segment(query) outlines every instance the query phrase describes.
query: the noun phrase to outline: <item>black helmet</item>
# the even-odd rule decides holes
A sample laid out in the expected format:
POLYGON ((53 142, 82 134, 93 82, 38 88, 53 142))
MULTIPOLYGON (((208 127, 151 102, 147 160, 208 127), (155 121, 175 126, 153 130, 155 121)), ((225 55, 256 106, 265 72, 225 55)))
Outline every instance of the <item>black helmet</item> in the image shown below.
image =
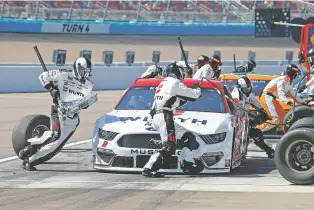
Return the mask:
POLYGON ((314 50, 312 47, 308 52, 307 58, 308 56, 308 61, 311 66, 314 65, 314 50))
POLYGON ((216 55, 214 55, 210 57, 209 62, 214 71, 218 70, 218 66, 221 66, 222 64, 220 56, 216 55))
POLYGON ((204 55, 200 55, 197 59, 197 64, 199 69, 200 68, 205 65, 205 64, 209 62, 209 57, 208 57, 204 55))
POLYGON ((176 62, 173 62, 166 66, 163 70, 163 77, 174 76, 178 79, 182 81, 183 81, 184 77, 185 77, 184 70, 184 69, 178 66, 177 66, 176 62))
POLYGON ((285 71, 285 75, 288 75, 290 78, 292 83, 292 79, 293 81, 297 76, 297 75, 300 71, 300 70, 297 66, 293 64, 289 64, 286 69, 285 71))
POLYGON ((249 72, 253 71, 256 66, 256 62, 253 60, 249 60, 247 64, 247 71, 249 72))

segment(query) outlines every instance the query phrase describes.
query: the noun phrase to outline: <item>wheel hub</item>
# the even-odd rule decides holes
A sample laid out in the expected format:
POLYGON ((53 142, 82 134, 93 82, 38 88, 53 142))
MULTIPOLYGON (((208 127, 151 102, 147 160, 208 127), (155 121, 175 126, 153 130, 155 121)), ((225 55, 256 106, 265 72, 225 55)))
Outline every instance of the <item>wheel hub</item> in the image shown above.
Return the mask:
POLYGON ((308 170, 314 166, 313 154, 314 152, 314 147, 309 141, 305 140, 297 140, 290 144, 286 151, 286 161, 290 168, 299 172, 303 172, 308 170))
POLYGON ((43 125, 37 125, 34 129, 32 133, 32 138, 36 137, 38 138, 42 136, 45 131, 49 131, 49 128, 47 126, 43 125))
POLYGON ((311 151, 308 149, 301 149, 298 153, 297 151, 296 157, 297 161, 302 165, 304 165, 308 164, 311 160, 311 151))

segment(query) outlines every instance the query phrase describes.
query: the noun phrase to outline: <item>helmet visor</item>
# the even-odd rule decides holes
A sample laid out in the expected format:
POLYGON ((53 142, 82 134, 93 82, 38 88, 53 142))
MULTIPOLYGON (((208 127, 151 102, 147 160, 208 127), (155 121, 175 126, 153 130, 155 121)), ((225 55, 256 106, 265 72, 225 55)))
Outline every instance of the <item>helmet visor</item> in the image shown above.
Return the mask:
POLYGON ((243 93, 246 94, 250 94, 252 91, 252 87, 251 86, 246 88, 241 88, 243 93))
POLYGON ((78 75, 82 78, 87 78, 89 75, 91 71, 91 69, 90 68, 86 68, 79 66, 77 70, 78 75))

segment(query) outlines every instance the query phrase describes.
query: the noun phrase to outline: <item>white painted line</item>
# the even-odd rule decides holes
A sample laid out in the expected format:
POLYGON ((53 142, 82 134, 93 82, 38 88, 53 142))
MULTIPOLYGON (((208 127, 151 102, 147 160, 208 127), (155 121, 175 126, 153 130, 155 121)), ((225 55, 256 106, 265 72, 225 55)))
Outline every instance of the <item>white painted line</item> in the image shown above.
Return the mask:
MULTIPOLYGON (((67 144, 62 148, 65 148, 70 147, 82 144, 88 143, 92 141, 92 139, 87 139, 89 140, 84 140, 71 143, 67 144)), ((3 163, 7 162, 12 160, 19 159, 18 156, 10 156, 12 157, 1 158, 0 160, 0 164, 3 163)))

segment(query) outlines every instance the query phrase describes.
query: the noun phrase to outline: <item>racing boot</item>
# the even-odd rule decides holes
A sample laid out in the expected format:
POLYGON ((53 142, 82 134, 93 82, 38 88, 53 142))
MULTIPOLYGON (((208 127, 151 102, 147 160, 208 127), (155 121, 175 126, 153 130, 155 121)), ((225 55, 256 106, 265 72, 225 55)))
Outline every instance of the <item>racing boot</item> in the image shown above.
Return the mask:
POLYGON ((163 178, 164 176, 164 174, 160 173, 161 172, 150 170, 152 169, 145 168, 142 173, 143 176, 154 178, 163 178))
POLYGON ((24 160, 21 166, 22 168, 28 171, 34 171, 37 169, 35 167, 30 164, 28 158, 24 160))
POLYGON ((181 167, 181 168, 185 174, 195 175, 200 173, 200 172, 204 170, 204 167, 200 160, 199 158, 199 160, 195 160, 195 163, 189 162, 185 160, 182 160, 184 161, 180 163, 181 167))
POLYGON ((254 141, 255 144, 260 148, 265 151, 268 156, 268 158, 274 158, 274 156, 275 150, 271 147, 267 145, 264 141, 254 141))
POLYGON ((36 151, 36 150, 32 145, 28 145, 28 146, 21 150, 18 155, 20 159, 24 160, 24 159, 28 158, 33 155, 36 151))

